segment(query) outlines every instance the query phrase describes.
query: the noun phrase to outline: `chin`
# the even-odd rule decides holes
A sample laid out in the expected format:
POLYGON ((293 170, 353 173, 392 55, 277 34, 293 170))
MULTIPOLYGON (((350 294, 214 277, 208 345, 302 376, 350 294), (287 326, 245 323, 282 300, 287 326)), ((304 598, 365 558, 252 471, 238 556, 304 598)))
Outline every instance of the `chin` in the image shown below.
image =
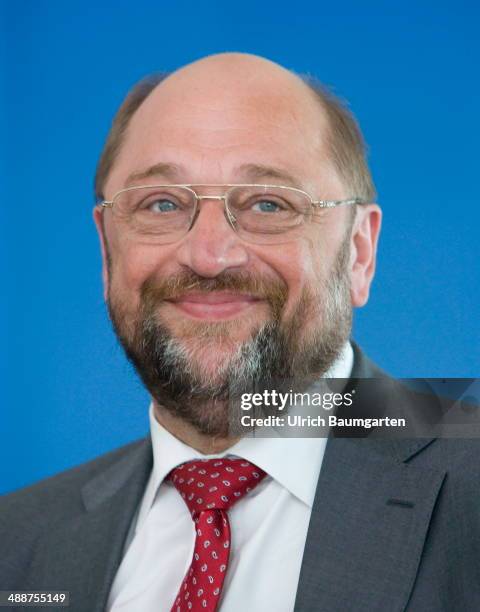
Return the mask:
POLYGON ((214 352, 200 349, 191 354, 190 361, 190 367, 196 378, 204 384, 215 385, 224 383, 225 375, 228 369, 232 359, 238 350, 219 350, 214 352))

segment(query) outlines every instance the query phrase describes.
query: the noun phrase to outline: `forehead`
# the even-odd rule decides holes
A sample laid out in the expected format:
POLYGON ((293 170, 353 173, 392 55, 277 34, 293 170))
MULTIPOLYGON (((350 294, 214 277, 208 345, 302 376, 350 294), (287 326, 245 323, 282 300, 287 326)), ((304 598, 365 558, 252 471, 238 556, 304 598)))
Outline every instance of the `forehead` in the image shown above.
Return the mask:
POLYGON ((264 70, 250 75, 215 74, 204 71, 199 74, 175 74, 159 85, 144 102, 131 119, 118 157, 108 182, 115 188, 123 188, 128 176, 156 164, 167 163, 179 166, 184 174, 178 179, 185 182, 231 182, 242 179, 240 168, 253 164, 275 167, 297 177, 305 187, 323 164, 328 165, 327 143, 328 127, 325 113, 311 91, 295 76, 285 71, 269 72, 264 70))

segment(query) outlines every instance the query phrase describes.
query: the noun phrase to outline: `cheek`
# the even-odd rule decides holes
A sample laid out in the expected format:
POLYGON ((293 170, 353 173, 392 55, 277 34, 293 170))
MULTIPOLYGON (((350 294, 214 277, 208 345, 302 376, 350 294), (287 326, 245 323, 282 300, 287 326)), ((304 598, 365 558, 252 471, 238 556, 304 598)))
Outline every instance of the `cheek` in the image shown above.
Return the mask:
POLYGON ((305 238, 294 243, 287 243, 275 246, 275 254, 269 259, 269 266, 284 280, 288 287, 289 294, 286 311, 286 316, 294 310, 303 292, 306 288, 315 291, 317 287, 322 286, 326 268, 324 259, 320 255, 318 245, 312 240, 305 238))
POLYGON ((121 295, 128 299, 128 303, 135 307, 138 303, 140 290, 145 280, 165 269, 168 256, 164 249, 159 249, 158 246, 134 244, 124 241, 121 248, 118 248, 112 257, 111 284, 111 288, 117 295, 121 295))

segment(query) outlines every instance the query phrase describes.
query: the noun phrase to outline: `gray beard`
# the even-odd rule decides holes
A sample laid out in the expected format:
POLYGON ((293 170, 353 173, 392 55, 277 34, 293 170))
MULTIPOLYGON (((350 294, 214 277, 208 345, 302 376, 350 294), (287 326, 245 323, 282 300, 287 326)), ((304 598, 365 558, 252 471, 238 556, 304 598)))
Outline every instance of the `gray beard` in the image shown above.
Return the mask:
MULTIPOLYGON (((190 424, 201 434, 226 438, 245 434, 245 428, 240 425, 240 399, 242 394, 261 392, 266 389, 282 392, 304 389, 328 370, 340 353, 351 332, 352 314, 347 266, 349 258, 348 240, 343 242, 324 291, 318 294, 305 290, 293 316, 287 321, 281 321, 281 310, 273 308, 271 320, 259 327, 249 339, 239 344, 220 369, 210 376, 200 370, 181 339, 174 337, 166 326, 159 322, 155 312, 157 304, 143 297, 140 311, 131 326, 127 326, 119 308, 109 298, 109 311, 114 329, 127 355, 155 402, 174 416, 190 424), (301 333, 307 321, 317 320, 323 322, 304 337, 301 333)), ((196 340, 205 342, 204 347, 215 346, 215 333, 210 333, 196 340)), ((269 409, 263 409, 262 415, 266 415, 269 409)))

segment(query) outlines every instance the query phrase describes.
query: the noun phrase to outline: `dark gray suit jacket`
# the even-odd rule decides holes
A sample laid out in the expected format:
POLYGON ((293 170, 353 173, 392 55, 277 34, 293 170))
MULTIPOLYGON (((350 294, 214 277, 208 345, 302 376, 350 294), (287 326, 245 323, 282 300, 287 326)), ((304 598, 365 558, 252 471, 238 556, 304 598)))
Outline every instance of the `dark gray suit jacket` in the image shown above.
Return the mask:
MULTIPOLYGON (((480 611, 480 440, 412 439, 385 440, 370 436, 366 438, 331 437, 328 441, 311 516, 294 611, 345 612, 459 612, 480 611)), ((152 465, 151 445, 148 438, 129 445, 84 465, 0 499, 0 589, 70 590, 70 611, 75 612, 99 612, 104 610, 111 585, 120 562, 127 532, 144 490, 152 465)), ((380 411, 391 399, 391 388, 401 401, 401 390, 355 347, 354 377, 377 377, 384 389, 376 397, 380 411)))

